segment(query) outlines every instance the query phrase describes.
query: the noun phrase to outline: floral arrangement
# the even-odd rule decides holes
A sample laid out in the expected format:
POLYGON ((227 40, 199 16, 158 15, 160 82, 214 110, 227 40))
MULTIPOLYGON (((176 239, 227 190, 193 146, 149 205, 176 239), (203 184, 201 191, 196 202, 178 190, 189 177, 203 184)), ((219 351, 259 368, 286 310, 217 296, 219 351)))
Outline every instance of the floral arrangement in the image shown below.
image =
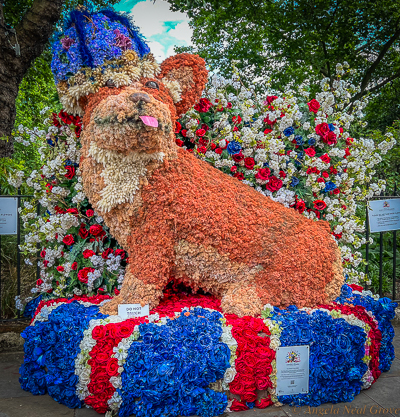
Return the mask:
POLYGON ((101 296, 41 301, 33 315, 31 325, 24 331, 25 347, 24 363, 20 370, 22 388, 35 394, 49 393, 55 400, 72 408, 86 406, 108 415, 121 415, 156 416, 163 412, 172 415, 196 415, 209 417, 227 412, 285 404, 317 406, 326 402, 352 401, 361 390, 369 388, 378 378, 381 371, 388 370, 393 359, 392 334, 383 332, 390 328, 396 304, 387 299, 377 299, 357 286, 343 285, 341 296, 332 304, 302 309, 292 306, 285 310, 267 304, 258 317, 238 317, 232 314, 221 314, 220 301, 210 296, 180 294, 170 290, 166 291, 163 302, 147 316, 124 320, 119 317, 100 314, 98 306, 107 302, 107 297, 101 296), (310 393, 291 396, 278 396, 276 390, 276 351, 279 346, 310 345, 310 393))
POLYGON ((362 114, 366 101, 354 103, 354 110, 350 113, 349 98, 357 89, 345 80, 345 76, 351 71, 346 64, 337 66, 337 78, 331 87, 327 78, 321 80, 319 93, 312 97, 304 85, 295 90, 288 88, 282 93, 272 91, 268 94, 257 94, 252 87, 245 87, 236 68, 232 79, 225 79, 218 75, 213 76, 200 101, 178 121, 176 129, 176 143, 225 173, 254 188, 261 193, 309 218, 326 220, 330 223, 332 234, 340 246, 347 282, 364 283, 368 280, 358 267, 363 261, 359 248, 366 243, 362 234, 365 229, 364 223, 357 213, 358 203, 380 194, 385 187, 385 181, 372 182, 375 166, 381 162, 382 158, 396 143, 392 134, 388 133, 377 143, 371 139, 351 137, 350 132, 363 129, 362 114))
MULTIPOLYGON (((95 214, 82 189, 82 183, 79 166, 80 150, 80 137, 82 124, 79 116, 72 116, 62 111, 57 114, 53 113, 47 120, 48 131, 36 138, 40 144, 39 151, 43 165, 40 170, 32 172, 25 182, 34 189, 34 200, 25 201, 20 213, 26 233, 25 242, 20 248, 27 254, 36 255, 38 242, 41 246, 39 263, 41 273, 32 292, 36 294, 43 294, 45 298, 56 297, 70 297, 85 294, 118 294, 124 275, 126 264, 128 260, 126 253, 111 236, 101 217, 95 214), (45 214, 35 212, 37 202, 45 209, 45 214)), ((18 187, 23 178, 19 177, 19 181, 14 177, 11 181, 18 187)), ((22 135, 33 134, 22 129, 22 135)))

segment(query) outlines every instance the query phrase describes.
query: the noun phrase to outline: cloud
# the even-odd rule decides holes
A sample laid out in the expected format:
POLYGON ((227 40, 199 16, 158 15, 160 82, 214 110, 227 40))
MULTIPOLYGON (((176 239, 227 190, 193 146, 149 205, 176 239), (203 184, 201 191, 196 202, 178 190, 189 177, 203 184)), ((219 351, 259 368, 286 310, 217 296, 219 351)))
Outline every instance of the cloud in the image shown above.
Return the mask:
POLYGON ((150 48, 158 61, 162 61, 167 57, 174 54, 174 46, 188 46, 192 44, 191 41, 192 31, 188 25, 189 20, 186 14, 179 12, 174 12, 170 10, 170 5, 166 1, 158 0, 154 3, 154 0, 123 0, 115 6, 117 10, 128 12, 148 42, 150 48))

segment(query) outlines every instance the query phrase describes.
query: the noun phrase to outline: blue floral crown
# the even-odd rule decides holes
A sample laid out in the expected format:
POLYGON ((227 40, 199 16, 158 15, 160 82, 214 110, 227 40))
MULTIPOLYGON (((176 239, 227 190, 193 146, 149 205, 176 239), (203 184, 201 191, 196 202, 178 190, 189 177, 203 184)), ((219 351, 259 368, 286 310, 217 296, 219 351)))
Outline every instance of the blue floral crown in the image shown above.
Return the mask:
POLYGON ((91 93, 95 93, 98 89, 111 81, 117 87, 128 85, 142 77, 151 77, 158 74, 160 69, 138 29, 127 15, 115 12, 111 7, 97 11, 92 11, 83 6, 71 11, 65 22, 63 30, 55 34, 55 38, 52 44, 53 57, 51 66, 61 101, 64 107, 69 113, 82 114, 82 110, 79 105, 79 99, 91 93))

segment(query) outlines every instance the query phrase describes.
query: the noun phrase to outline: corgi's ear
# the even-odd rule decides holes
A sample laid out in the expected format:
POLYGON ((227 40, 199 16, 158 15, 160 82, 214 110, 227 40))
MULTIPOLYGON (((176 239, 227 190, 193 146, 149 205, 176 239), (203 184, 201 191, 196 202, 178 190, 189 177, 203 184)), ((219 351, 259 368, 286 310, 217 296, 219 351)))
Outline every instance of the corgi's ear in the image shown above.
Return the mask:
POLYGON ((161 65, 161 73, 157 76, 169 90, 172 97, 175 103, 178 117, 188 111, 200 98, 206 84, 208 71, 206 69, 204 60, 197 55, 183 53, 167 58, 161 65))

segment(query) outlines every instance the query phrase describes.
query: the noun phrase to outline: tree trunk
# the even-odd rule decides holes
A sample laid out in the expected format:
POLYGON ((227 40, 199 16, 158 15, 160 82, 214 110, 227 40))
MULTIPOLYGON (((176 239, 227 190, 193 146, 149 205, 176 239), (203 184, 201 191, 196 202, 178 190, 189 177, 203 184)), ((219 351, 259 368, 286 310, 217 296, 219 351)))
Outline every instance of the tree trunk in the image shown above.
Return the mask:
POLYGON ((19 86, 24 76, 34 60, 42 53, 53 31, 54 24, 59 20, 64 0, 34 0, 32 6, 26 13, 13 34, 7 27, 3 13, 1 0, 0 1, 0 139, 0 157, 11 157, 13 153, 13 140, 11 134, 15 122, 16 112, 15 103, 17 96, 19 86), (20 53, 18 56, 14 47, 18 41, 20 53))

